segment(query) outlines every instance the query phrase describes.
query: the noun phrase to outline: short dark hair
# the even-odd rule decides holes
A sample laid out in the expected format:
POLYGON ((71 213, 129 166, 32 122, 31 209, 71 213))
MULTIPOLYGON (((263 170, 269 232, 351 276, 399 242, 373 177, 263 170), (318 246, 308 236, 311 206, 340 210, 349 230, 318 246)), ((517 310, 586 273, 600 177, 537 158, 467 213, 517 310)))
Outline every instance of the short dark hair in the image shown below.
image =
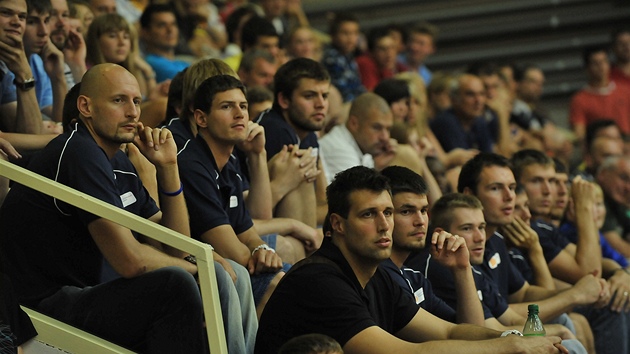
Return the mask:
POLYGON ((214 98, 216 94, 234 89, 240 89, 246 96, 246 89, 242 82, 230 75, 217 75, 209 78, 202 82, 195 93, 193 105, 194 109, 198 109, 206 113, 210 111, 214 98))
POLYGON ((428 189, 426 182, 423 177, 408 168, 400 166, 389 166, 381 171, 381 174, 389 179, 392 196, 401 193, 412 193, 420 195, 427 195, 428 189))
POLYGON ((177 19, 177 14, 174 8, 171 4, 149 4, 144 10, 139 20, 141 27, 145 29, 149 28, 151 24, 153 14, 164 12, 168 12, 173 14, 177 19))
POLYGON ((518 65, 513 68, 513 72, 514 80, 517 82, 522 82, 525 78, 526 74, 531 70, 542 70, 539 66, 529 63, 531 64, 518 65))
POLYGON ((236 31, 238 30, 239 25, 242 18, 249 15, 253 16, 257 16, 259 15, 255 4, 248 3, 241 6, 234 10, 227 18, 225 22, 225 26, 228 37, 228 41, 231 43, 235 43, 241 38, 235 38, 236 31))
POLYGON ((297 336, 288 341, 279 349, 278 354, 303 354, 326 353, 342 353, 343 351, 341 346, 335 339, 323 334, 314 333, 297 336))
POLYGON ((262 59, 268 63, 275 64, 276 58, 268 51, 260 49, 250 48, 243 53, 241 61, 238 70, 243 70, 246 72, 251 72, 257 59, 262 59))
POLYGON ((35 12, 41 15, 44 14, 50 13, 53 9, 52 5, 50 0, 26 0, 28 14, 32 13, 30 12, 35 12))
POLYGON ((326 81, 330 82, 330 75, 324 66, 320 63, 311 59, 305 58, 296 58, 289 61, 279 68, 274 76, 274 108, 280 110, 278 99, 280 92, 285 98, 290 99, 300 80, 304 78, 313 79, 319 81, 326 81))
POLYGON ((483 152, 478 154, 463 165, 459 175, 457 189, 460 193, 464 192, 465 188, 469 188, 476 196, 477 192, 477 188, 481 173, 485 167, 489 167, 496 166, 510 168, 510 163, 508 159, 500 155, 493 153, 487 153, 483 152))
POLYGON ((72 122, 80 119, 80 113, 77 106, 77 101, 80 94, 81 82, 78 82, 68 91, 64 99, 64 102, 62 110, 62 127, 64 132, 68 131, 72 122))
POLYGON ((376 27, 369 31, 367 38, 367 42, 368 50, 372 52, 376 47, 377 42, 381 40, 382 38, 391 36, 390 35, 390 29, 386 27, 376 27))
POLYGON ((608 47, 603 45, 593 45, 587 47, 583 49, 582 54, 582 59, 584 67, 588 67, 589 63, 590 65, 591 58, 594 54, 598 53, 603 52, 608 56, 608 47))
MULTIPOLYGON (((273 94, 268 88, 261 86, 253 86, 248 89, 247 99, 249 104, 253 104, 260 103, 268 101, 273 101, 273 94)), ((250 118, 255 118, 254 116, 250 118)))
POLYGON ((590 151, 592 144, 596 138, 600 130, 613 126, 617 127, 619 129, 617 124, 615 120, 611 119, 598 119, 588 124, 586 128, 585 140, 586 148, 590 151))
POLYGON ((434 203, 430 210, 431 217, 430 222, 430 229, 435 231, 435 228, 441 228, 450 233, 450 227, 453 221, 453 210, 457 208, 478 209, 484 210, 482 204, 475 196, 461 193, 450 193, 444 195, 434 203))
POLYGON ((410 35, 413 34, 422 34, 430 36, 435 42, 439 32, 438 28, 434 25, 425 21, 416 24, 411 27, 408 32, 408 37, 406 38, 410 39, 410 35))
POLYGON ((528 166, 533 164, 537 164, 545 166, 551 166, 555 168, 554 164, 553 159, 542 152, 538 150, 530 149, 525 149, 519 151, 512 156, 511 160, 512 166, 512 170, 514 174, 516 181, 519 182, 524 168, 528 166))
POLYGON ((565 163, 563 162, 559 159, 554 157, 552 160, 553 160, 554 165, 556 173, 564 174, 568 174, 568 169, 565 163))
POLYGON ((493 62, 476 62, 469 65, 466 71, 467 73, 481 77, 481 76, 485 76, 500 75, 499 67, 493 62))
MULTIPOLYGON (((347 218, 351 207, 350 202, 350 194, 355 191, 360 190, 367 190, 375 192, 390 191, 390 186, 387 178, 375 170, 362 166, 355 166, 336 174, 333 180, 327 188, 326 193, 328 204, 328 213, 326 219, 329 220, 332 213, 337 214, 344 218, 347 218)), ((330 227, 330 222, 324 224, 324 226, 330 227)), ((331 231, 324 229, 324 233, 331 231)))
POLYGON ((389 105, 404 98, 410 98, 411 96, 409 89, 409 83, 405 80, 393 78, 383 79, 374 89, 373 92, 383 98, 389 105))
POLYGON ((330 22, 329 27, 329 35, 334 36, 338 32, 340 28, 343 23, 348 22, 359 23, 358 17, 351 13, 347 12, 338 12, 333 18, 330 22))
POLYGON ((258 16, 254 16, 247 21, 243 26, 241 33, 241 48, 244 50, 255 47, 258 41, 258 38, 263 36, 280 38, 273 24, 268 20, 264 18, 258 16))

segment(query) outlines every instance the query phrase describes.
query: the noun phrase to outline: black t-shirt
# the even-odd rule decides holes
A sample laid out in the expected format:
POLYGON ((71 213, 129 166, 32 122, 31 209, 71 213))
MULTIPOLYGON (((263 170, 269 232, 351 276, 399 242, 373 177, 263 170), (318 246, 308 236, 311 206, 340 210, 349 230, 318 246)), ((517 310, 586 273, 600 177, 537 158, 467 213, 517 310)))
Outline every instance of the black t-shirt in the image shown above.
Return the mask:
MULTIPOLYGON (((0 210, 0 252, 5 262, 5 270, 11 279, 20 302, 32 306, 67 285, 79 287, 93 286, 100 283, 103 257, 87 229, 87 225, 99 217, 17 183, 8 194, 0 210)), ((158 213, 158 208, 138 179, 132 164, 122 152, 118 152, 111 161, 97 144, 82 123, 77 123, 74 129, 52 140, 45 149, 35 156, 29 165, 31 171, 88 194, 98 199, 146 218, 158 213), (129 172, 118 174, 115 170, 129 172)))
POLYGON ((276 353, 283 344, 290 339, 303 334, 318 333, 327 335, 338 341, 342 346, 364 329, 377 325, 393 335, 406 326, 416 314, 419 308, 411 298, 391 278, 383 269, 379 268, 363 290, 354 273, 340 251, 329 238, 325 238, 322 247, 313 255, 330 260, 323 263, 319 262, 311 263, 306 259, 296 265, 281 281, 270 298, 261 317, 257 336, 255 353, 261 354, 276 353))

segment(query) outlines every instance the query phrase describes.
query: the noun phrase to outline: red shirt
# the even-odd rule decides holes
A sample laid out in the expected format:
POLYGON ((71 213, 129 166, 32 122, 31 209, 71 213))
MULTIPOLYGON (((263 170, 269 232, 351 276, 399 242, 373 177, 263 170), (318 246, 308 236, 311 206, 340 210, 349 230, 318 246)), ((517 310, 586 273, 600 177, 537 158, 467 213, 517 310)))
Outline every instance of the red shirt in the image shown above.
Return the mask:
POLYGON ((624 134, 630 134, 630 86, 616 83, 612 80, 607 88, 598 90, 588 87, 581 90, 573 96, 570 109, 570 121, 572 125, 587 125, 594 121, 604 119, 613 119, 624 134))
POLYGON ((364 54, 357 57, 356 61, 358 65, 361 80, 363 85, 368 91, 372 91, 378 84, 381 80, 392 77, 397 73, 406 71, 408 69, 403 64, 397 63, 394 70, 380 68, 376 62, 370 54, 364 54))

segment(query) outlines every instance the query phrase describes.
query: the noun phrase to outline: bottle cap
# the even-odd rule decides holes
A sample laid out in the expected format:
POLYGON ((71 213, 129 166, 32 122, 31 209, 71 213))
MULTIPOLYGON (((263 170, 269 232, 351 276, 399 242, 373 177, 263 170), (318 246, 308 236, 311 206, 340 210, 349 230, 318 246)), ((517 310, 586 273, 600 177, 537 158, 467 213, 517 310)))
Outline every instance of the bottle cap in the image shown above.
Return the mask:
POLYGON ((534 312, 538 313, 539 311, 539 306, 536 304, 531 304, 529 305, 528 306, 528 311, 530 312, 534 312))

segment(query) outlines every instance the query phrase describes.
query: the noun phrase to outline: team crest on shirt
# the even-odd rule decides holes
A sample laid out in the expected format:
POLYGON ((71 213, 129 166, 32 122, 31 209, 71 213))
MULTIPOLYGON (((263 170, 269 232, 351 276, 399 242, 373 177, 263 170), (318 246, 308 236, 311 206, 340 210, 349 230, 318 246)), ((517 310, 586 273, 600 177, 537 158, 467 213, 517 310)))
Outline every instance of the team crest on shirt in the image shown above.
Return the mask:
POLYGON ((418 304, 422 303, 425 299, 423 288, 419 288, 414 294, 415 300, 416 300, 416 304, 418 304))
POLYGON ((501 262, 501 258, 498 252, 492 256, 488 262, 488 267, 489 265, 490 269, 495 269, 501 262))

